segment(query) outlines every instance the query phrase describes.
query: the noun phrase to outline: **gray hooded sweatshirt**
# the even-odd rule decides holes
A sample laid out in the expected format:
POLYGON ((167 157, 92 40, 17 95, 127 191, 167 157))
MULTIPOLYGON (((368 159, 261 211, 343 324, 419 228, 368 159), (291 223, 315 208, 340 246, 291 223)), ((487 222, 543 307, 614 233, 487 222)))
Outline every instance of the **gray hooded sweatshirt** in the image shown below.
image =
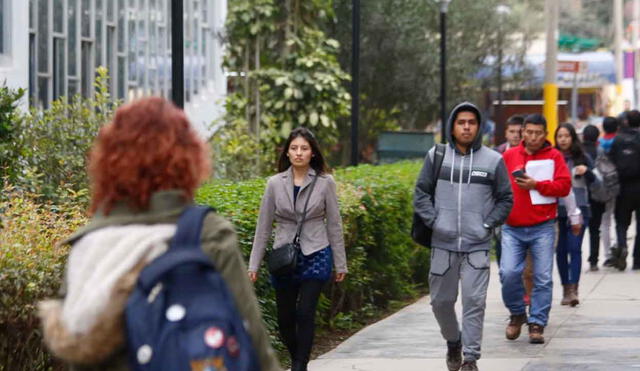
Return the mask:
POLYGON ((446 125, 446 134, 449 144, 446 149, 435 192, 435 201, 428 191, 436 180, 432 178, 433 163, 435 146, 428 152, 415 187, 414 200, 414 210, 422 218, 423 222, 433 230, 431 246, 457 252, 469 252, 490 249, 491 228, 501 225, 510 213, 513 202, 511 186, 506 167, 500 154, 482 144, 482 118, 477 106, 465 101, 454 108, 446 125), (461 153, 455 146, 455 139, 452 135, 453 122, 458 112, 462 109, 474 111, 480 123, 478 133, 471 146, 471 150, 466 154, 461 153))

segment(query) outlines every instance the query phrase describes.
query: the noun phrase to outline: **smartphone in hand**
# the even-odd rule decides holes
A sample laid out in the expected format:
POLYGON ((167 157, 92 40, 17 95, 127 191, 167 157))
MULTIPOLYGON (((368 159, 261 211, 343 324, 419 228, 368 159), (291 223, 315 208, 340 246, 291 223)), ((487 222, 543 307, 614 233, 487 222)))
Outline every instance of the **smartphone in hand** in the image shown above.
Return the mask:
POLYGON ((525 177, 525 173, 523 169, 519 169, 512 172, 512 176, 515 178, 523 178, 525 177))

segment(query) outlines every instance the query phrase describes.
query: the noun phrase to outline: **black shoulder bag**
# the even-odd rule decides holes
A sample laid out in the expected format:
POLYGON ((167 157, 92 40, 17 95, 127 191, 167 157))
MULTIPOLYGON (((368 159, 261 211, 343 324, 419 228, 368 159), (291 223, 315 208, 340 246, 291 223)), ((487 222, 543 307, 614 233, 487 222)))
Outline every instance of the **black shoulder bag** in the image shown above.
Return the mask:
MULTIPOLYGON (((417 243, 425 247, 429 247, 431 245, 432 229, 425 225, 418 213, 414 212, 411 234, 412 239, 417 243)), ((433 183, 431 188, 428 192, 432 197, 432 201, 435 202, 435 191, 444 157, 446 148, 446 145, 442 144, 436 144, 434 155, 434 166, 432 170, 432 175, 433 183)))
POLYGON ((309 194, 305 202, 302 218, 298 224, 296 234, 292 242, 273 249, 268 255, 266 259, 267 265, 269 272, 275 276, 282 276, 291 274, 295 271, 299 255, 301 253, 299 241, 303 225, 306 219, 307 207, 315 186, 318 176, 316 174, 310 186, 309 194))

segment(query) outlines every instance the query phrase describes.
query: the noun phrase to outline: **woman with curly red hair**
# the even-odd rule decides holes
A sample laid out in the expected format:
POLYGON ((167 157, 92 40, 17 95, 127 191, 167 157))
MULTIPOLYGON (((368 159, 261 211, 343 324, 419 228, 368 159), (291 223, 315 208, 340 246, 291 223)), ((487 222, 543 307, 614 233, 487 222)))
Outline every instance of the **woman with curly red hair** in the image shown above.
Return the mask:
MULTIPOLYGON (((169 241, 176 232, 176 222, 186 207, 192 204, 195 190, 210 173, 210 162, 207 146, 192 129, 183 111, 164 99, 153 96, 119 107, 112 122, 101 129, 91 152, 89 162, 92 196, 90 209, 91 221, 64 242, 72 245, 64 283, 65 299, 44 301, 40 306, 45 342, 55 355, 79 369, 129 370, 125 336, 124 309, 142 268, 167 251, 169 241)), ((246 271, 233 226, 226 220, 214 213, 209 213, 204 220, 200 240, 202 249, 226 282, 241 317, 246 320, 247 329, 257 353, 262 370, 281 370, 269 343, 269 337, 263 325, 256 297, 246 271)))

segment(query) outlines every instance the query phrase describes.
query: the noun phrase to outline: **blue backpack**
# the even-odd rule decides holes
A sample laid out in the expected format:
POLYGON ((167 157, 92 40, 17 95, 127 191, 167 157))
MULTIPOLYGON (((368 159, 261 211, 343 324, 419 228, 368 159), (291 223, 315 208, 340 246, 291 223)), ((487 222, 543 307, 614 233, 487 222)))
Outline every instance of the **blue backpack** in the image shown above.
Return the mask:
POLYGON ((176 233, 167 252, 151 262, 141 273, 126 306, 126 323, 128 350, 132 369, 140 371, 161 370, 181 371, 186 370, 221 371, 252 371, 261 370, 251 339, 237 310, 233 298, 222 277, 215 269, 211 261, 201 250, 200 239, 203 221, 210 208, 193 206, 186 209, 179 219, 176 233))

